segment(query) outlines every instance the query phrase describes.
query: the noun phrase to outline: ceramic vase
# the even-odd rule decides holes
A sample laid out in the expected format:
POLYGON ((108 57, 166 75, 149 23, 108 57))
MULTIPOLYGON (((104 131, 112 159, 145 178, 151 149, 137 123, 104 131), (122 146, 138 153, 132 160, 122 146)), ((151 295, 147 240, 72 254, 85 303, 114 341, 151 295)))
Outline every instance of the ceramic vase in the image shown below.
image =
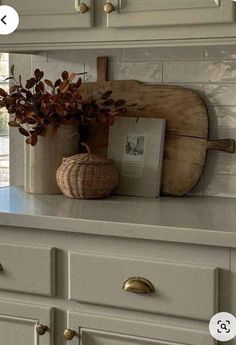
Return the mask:
POLYGON ((38 142, 34 147, 25 143, 24 162, 24 189, 26 193, 47 194, 62 194, 57 184, 56 177, 56 172, 61 164, 64 157, 67 157, 78 153, 79 147, 79 130, 77 126, 71 125, 61 125, 53 136, 50 126, 45 137, 38 137, 38 142))

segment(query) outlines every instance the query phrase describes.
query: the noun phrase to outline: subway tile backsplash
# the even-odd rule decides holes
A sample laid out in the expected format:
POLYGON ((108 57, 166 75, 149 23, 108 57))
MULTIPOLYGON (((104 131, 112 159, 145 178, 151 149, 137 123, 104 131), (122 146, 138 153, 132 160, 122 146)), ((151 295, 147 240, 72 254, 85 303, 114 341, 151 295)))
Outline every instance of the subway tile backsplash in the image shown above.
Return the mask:
MULTIPOLYGON (((43 52, 33 56, 25 55, 21 57, 17 54, 11 54, 11 63, 15 63, 18 71, 23 74, 25 70, 28 78, 29 69, 40 68, 44 70, 47 78, 56 79, 62 70, 66 70, 78 72, 86 72, 85 81, 96 81, 96 56, 109 56, 109 79, 134 79, 146 82, 172 84, 188 87, 200 95, 205 101, 208 109, 210 129, 209 133, 210 139, 221 138, 229 138, 236 139, 236 46, 209 46, 205 47, 179 47, 112 49, 57 51, 43 52)), ((199 182, 191 193, 196 195, 236 197, 236 154, 230 154, 214 151, 208 152, 204 173, 199 182)))

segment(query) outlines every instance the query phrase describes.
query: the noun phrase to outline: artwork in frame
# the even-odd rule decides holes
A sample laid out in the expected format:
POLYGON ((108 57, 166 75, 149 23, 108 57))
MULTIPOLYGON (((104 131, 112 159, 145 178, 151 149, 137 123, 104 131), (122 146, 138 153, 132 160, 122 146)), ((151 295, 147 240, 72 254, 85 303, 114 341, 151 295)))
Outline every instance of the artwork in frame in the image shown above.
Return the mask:
POLYGON ((119 183, 114 193, 122 195, 153 197, 158 197, 160 194, 160 190, 162 166, 164 146, 165 128, 166 120, 157 118, 141 118, 137 119, 133 117, 119 117, 113 126, 110 127, 109 136, 108 157, 112 159, 119 172, 119 183))

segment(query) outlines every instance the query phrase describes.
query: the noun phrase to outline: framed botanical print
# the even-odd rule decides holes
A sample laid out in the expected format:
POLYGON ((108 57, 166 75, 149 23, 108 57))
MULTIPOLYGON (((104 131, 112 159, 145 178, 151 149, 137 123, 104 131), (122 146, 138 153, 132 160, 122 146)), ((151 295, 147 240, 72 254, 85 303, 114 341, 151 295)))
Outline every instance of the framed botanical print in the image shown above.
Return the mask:
POLYGON ((108 157, 112 159, 119 172, 119 181, 118 186, 115 191, 116 194, 127 195, 153 197, 158 197, 160 194, 160 188, 162 165, 164 145, 165 127, 166 119, 148 118, 141 118, 137 119, 132 117, 119 117, 113 126, 110 126, 108 152, 108 157))

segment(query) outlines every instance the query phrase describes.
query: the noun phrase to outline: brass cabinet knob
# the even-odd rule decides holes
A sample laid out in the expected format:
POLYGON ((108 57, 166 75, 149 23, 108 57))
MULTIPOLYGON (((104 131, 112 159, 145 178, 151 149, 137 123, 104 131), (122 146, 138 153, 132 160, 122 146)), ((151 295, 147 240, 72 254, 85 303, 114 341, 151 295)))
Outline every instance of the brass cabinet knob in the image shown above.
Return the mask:
POLYGON ((47 330, 48 332, 48 328, 47 326, 42 324, 38 324, 36 327, 36 330, 37 334, 41 336, 45 334, 46 332, 47 330))
POLYGON ((115 9, 114 5, 111 3, 106 3, 104 6, 104 12, 108 14, 114 11, 115 9))
POLYGON ((67 340, 71 340, 78 334, 73 330, 69 329, 65 329, 64 334, 64 338, 67 340))
POLYGON ((80 14, 84 14, 89 11, 89 7, 84 3, 79 3, 78 5, 78 0, 76 0, 75 7, 78 13, 79 12, 80 14))
POLYGON ((140 293, 151 293, 155 292, 155 289, 152 283, 148 280, 144 278, 140 277, 129 277, 123 284, 122 289, 127 292, 140 293))

